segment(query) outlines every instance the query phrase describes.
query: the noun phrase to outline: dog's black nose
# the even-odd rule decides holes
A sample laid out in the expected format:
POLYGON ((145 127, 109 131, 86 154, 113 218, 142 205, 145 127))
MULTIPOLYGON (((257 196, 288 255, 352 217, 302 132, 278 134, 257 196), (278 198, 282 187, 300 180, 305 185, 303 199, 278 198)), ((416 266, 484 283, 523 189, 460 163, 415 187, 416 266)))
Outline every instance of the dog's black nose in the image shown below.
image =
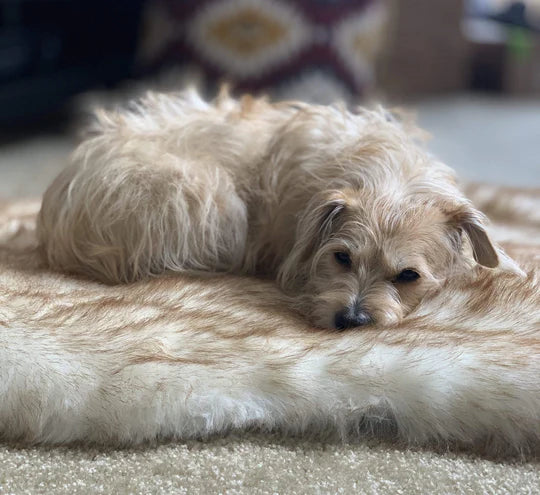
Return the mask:
POLYGON ((354 311, 349 308, 347 308, 337 313, 336 313, 334 321, 336 329, 342 330, 344 329, 362 326, 367 324, 373 321, 371 317, 367 312, 362 310, 358 310, 354 311))

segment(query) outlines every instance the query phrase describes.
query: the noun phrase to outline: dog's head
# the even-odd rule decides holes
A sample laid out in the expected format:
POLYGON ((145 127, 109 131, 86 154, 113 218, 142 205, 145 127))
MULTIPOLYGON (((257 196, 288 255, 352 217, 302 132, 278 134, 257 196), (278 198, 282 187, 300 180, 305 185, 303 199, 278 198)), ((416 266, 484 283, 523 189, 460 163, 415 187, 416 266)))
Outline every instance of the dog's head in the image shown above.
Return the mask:
POLYGON ((472 268, 476 264, 493 269, 507 262, 506 268, 513 271, 514 266, 491 242, 484 228, 482 215, 465 199, 426 193, 419 193, 398 197, 388 194, 374 197, 362 190, 345 189, 323 192, 314 197, 299 219, 295 245, 280 274, 283 285, 300 293, 301 308, 317 326, 341 329, 360 326, 374 322, 385 325, 398 322, 414 308, 426 294, 435 290, 450 276, 472 268))
POLYGON ((300 112, 276 139, 275 164, 284 170, 279 188, 285 191, 282 198, 293 197, 291 202, 282 201, 281 209, 296 211, 296 230, 292 246, 279 268, 278 279, 285 290, 296 295, 299 308, 318 326, 329 328, 347 328, 371 323, 390 324, 398 322, 414 308, 426 294, 434 291, 453 274, 470 270, 477 265, 520 273, 520 268, 493 244, 485 231, 483 215, 473 207, 456 186, 453 170, 428 155, 417 141, 419 132, 412 123, 395 120, 384 111, 359 111, 358 115, 329 107, 300 112), (302 180, 291 180, 290 170, 302 170, 302 180))

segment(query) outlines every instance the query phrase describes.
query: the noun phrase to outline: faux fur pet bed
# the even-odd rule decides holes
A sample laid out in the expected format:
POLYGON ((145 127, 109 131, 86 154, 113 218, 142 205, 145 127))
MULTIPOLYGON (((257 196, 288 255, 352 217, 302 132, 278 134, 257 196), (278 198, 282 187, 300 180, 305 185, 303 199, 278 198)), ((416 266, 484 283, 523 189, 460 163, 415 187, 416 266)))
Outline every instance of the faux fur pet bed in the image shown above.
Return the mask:
POLYGON ((270 283, 226 276, 198 278, 168 277, 128 286, 112 287, 51 272, 43 267, 35 251, 33 232, 37 201, 0 205, 0 437, 6 440, 51 443, 78 441, 125 445, 155 439, 196 437, 250 428, 298 433, 337 433, 345 438, 381 432, 415 444, 457 445, 494 452, 539 451, 540 439, 540 191, 514 191, 481 186, 468 191, 475 201, 495 221, 492 231, 527 272, 526 279, 487 270, 448 284, 440 293, 422 303, 400 326, 386 329, 368 328, 340 333, 313 329, 286 307, 286 301, 270 283))

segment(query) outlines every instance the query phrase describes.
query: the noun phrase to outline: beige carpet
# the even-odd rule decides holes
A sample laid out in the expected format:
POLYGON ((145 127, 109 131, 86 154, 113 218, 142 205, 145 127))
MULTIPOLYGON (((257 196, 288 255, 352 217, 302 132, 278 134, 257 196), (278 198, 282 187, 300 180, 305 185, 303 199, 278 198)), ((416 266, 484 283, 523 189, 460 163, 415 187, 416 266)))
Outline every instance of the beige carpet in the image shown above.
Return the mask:
POLYGON ((538 494, 540 485, 539 465, 532 463, 501 463, 450 453, 442 454, 398 449, 378 444, 343 445, 329 444, 293 439, 281 441, 263 436, 248 435, 203 442, 193 442, 123 451, 108 451, 60 448, 53 449, 0 447, 0 493, 26 494, 43 493, 74 494, 101 493, 134 494, 291 494, 468 494, 538 494))

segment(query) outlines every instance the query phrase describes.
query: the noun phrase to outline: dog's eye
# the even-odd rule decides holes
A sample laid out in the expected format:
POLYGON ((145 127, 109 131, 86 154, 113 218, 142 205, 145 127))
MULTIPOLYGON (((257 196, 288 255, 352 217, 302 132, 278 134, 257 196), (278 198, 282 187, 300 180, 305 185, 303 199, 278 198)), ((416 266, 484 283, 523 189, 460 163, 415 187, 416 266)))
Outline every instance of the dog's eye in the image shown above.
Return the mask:
POLYGON ((341 265, 346 267, 350 267, 351 265, 351 261, 350 256, 348 253, 344 252, 335 252, 334 255, 336 261, 341 265))
POLYGON ((404 283, 412 282, 417 280, 421 277, 420 276, 417 272, 411 269, 405 269, 397 275, 393 281, 393 282, 404 283))

